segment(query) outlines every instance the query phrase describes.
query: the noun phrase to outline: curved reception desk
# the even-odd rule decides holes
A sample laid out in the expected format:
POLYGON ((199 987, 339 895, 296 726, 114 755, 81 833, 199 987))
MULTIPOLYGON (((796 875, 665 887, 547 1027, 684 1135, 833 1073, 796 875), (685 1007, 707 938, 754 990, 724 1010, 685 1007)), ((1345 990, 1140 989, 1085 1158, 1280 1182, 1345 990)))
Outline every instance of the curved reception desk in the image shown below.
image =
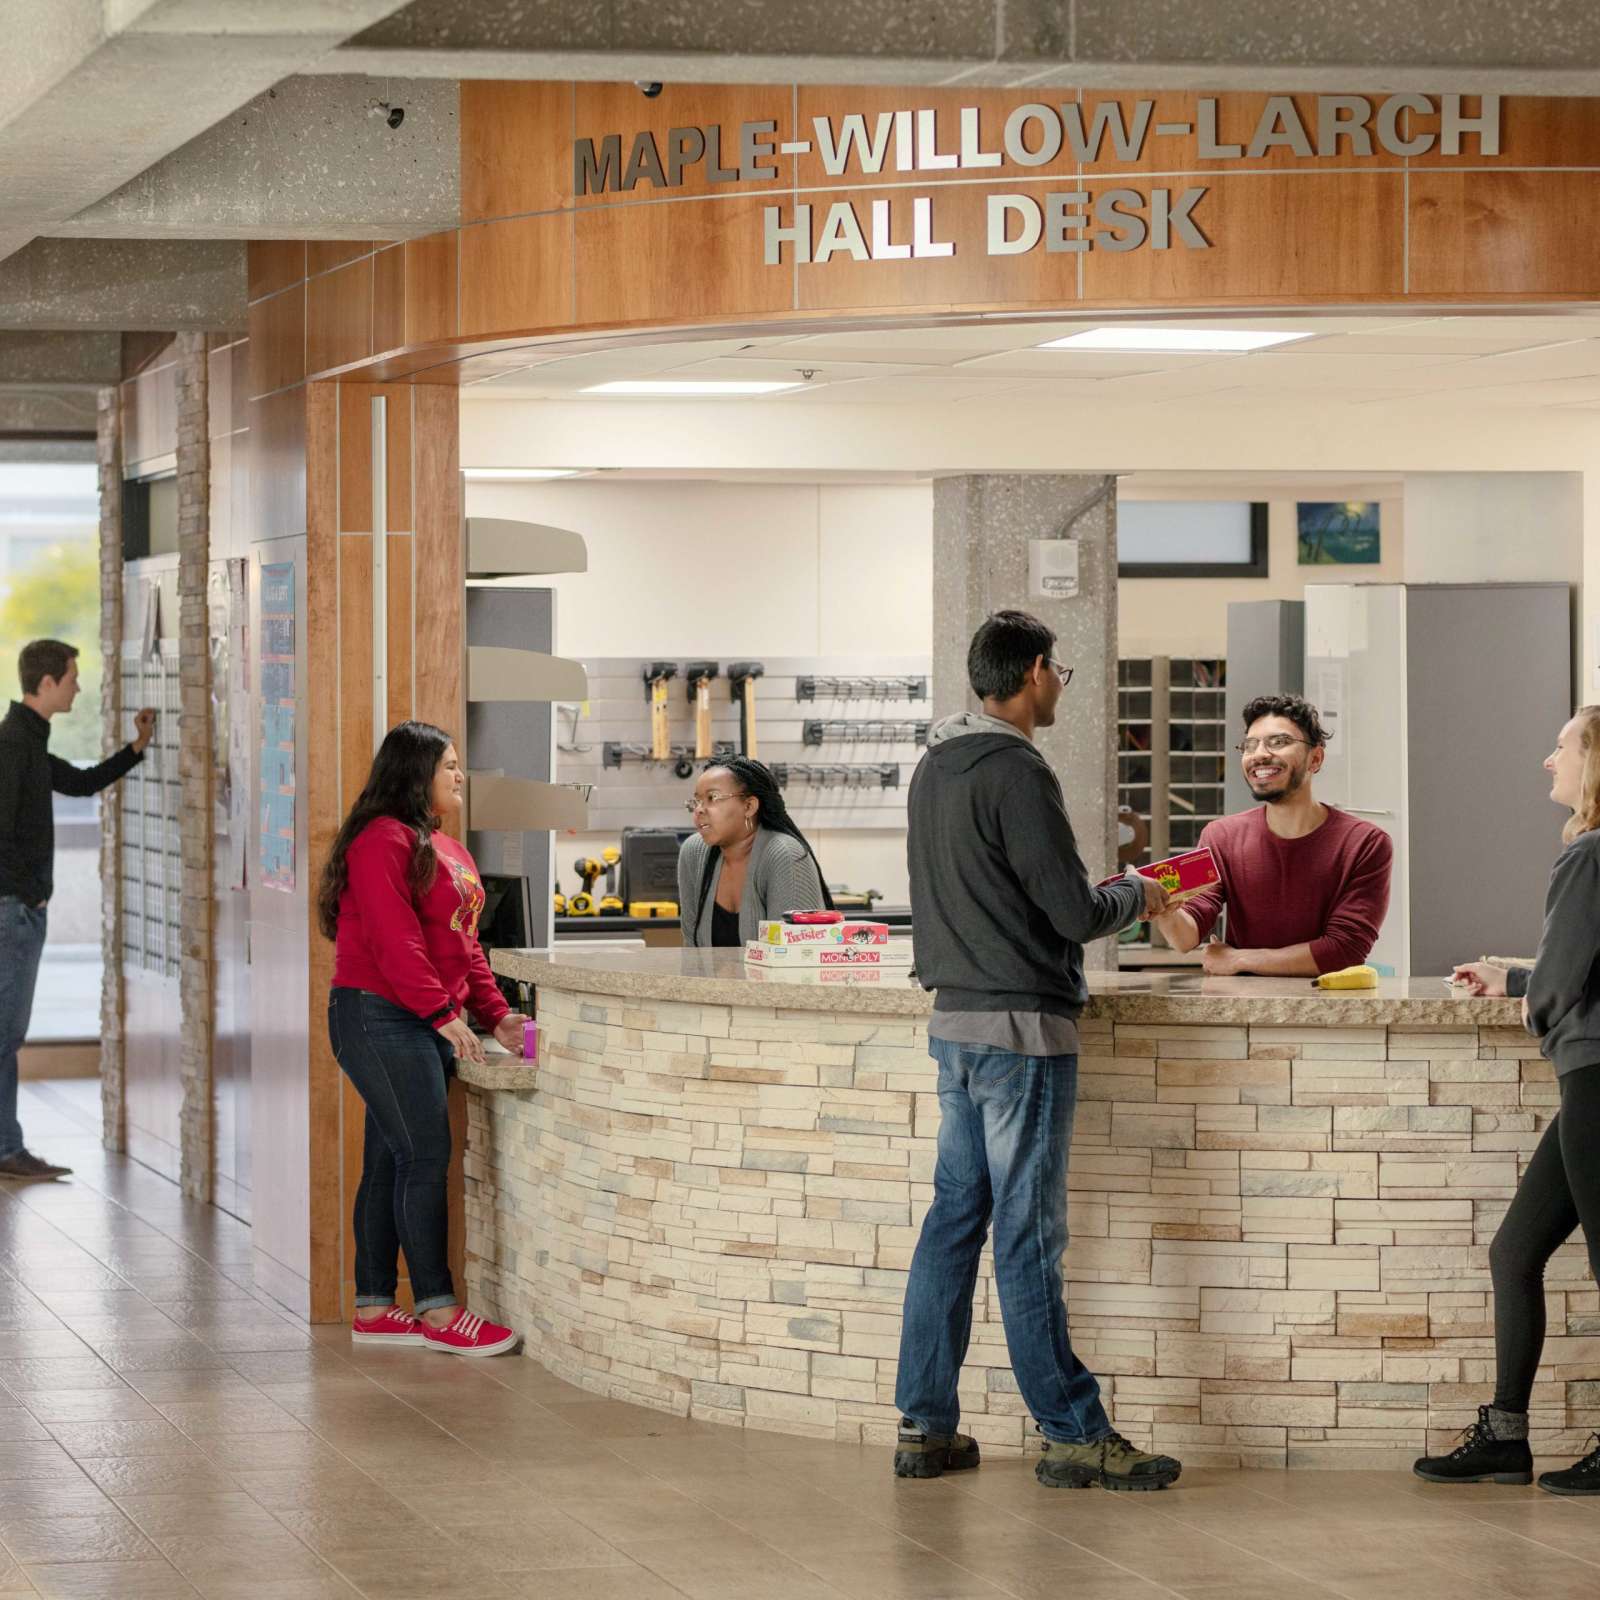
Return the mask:
MULTIPOLYGON (((1131 1439, 1213 1466, 1399 1467, 1467 1424, 1493 1391, 1488 1243, 1557 1095, 1551 1070, 1520 1026, 1515 1001, 1456 998, 1436 979, 1388 982, 1372 993, 1325 993, 1298 981, 1111 973, 1091 977, 1069 1179, 1071 1243, 1063 1264, 1075 1345, 1102 1380, 1116 1426, 1131 1439)), ((611 1397, 736 1426, 888 1444, 896 1426, 893 1391, 904 1280, 931 1189, 939 1109, 925 1035, 930 999, 905 980, 804 983, 747 970, 735 951, 496 952, 495 968, 536 986, 542 1060, 462 1068, 470 1099, 466 1181, 468 1280, 475 1307, 526 1332, 526 1351, 564 1379, 611 1397)), ((1536 1452, 1575 1453, 1600 1421, 1600 1306, 1580 1242, 1562 1247, 1546 1276, 1551 1326, 1531 1412, 1536 1452)), ((984 1267, 962 1390, 963 1426, 996 1452, 1021 1450, 1032 1430, 1010 1371, 994 1280, 984 1267)))

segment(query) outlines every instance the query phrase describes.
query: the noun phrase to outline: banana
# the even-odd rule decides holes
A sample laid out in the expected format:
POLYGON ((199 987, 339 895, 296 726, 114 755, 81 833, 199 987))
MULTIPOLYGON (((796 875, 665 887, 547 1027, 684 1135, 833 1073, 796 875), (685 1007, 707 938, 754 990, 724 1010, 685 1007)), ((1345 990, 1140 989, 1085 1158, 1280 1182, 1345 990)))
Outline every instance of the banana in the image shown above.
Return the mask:
POLYGON ((1376 988, 1378 983, 1378 973, 1371 965, 1359 965, 1333 972, 1323 974, 1312 981, 1312 986, 1326 990, 1355 990, 1376 988))

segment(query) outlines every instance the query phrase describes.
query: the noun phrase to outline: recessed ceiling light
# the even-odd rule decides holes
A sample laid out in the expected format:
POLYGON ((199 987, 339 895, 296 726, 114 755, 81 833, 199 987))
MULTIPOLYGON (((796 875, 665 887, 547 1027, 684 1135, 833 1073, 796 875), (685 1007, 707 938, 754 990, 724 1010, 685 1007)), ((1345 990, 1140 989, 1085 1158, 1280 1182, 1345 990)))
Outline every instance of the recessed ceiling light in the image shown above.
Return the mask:
POLYGON ((1046 342, 1036 348, 1139 353, 1230 353, 1251 351, 1312 337, 1309 332, 1259 331, 1216 327, 1104 326, 1046 342))
POLYGON ((778 381, 746 380, 618 380, 587 386, 582 392, 600 394, 674 396, 763 395, 802 386, 804 380, 778 381))
POLYGON ((537 480, 561 478, 576 475, 586 469, 518 467, 466 467, 462 469, 464 476, 470 480, 492 481, 497 480, 537 480))

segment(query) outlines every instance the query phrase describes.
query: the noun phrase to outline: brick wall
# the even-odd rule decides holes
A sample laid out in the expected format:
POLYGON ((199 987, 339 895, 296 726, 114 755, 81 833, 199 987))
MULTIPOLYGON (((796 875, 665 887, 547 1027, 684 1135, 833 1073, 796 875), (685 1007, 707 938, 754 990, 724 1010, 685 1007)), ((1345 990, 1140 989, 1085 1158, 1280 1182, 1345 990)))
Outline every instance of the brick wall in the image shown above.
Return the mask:
MULTIPOLYGON (((1075 1345, 1102 1380, 1119 1429, 1205 1466, 1399 1467, 1448 1441, 1493 1394, 1494 1354, 1487 1246, 1558 1095, 1550 1070, 1521 1029, 1483 1026, 1170 1026, 1085 1019, 1069 1186, 1072 1241, 1064 1262, 1075 1345)), ((613 1397, 739 1426, 887 1444, 896 1425, 893 1392, 904 1281, 931 1188, 939 1108, 921 1020, 612 999, 541 989, 542 1058, 536 1092, 470 1092, 467 1164, 468 1282, 474 1307, 524 1330, 529 1352, 561 1376, 613 1397)), ((1531 1405, 1535 1452, 1574 1455, 1600 1421, 1600 1305, 1581 1242, 1561 1247, 1546 1274, 1550 1332, 1531 1405)), ((1032 1433, 1010 1369, 989 1260, 978 1277, 971 1348, 962 1383, 963 1426, 994 1451, 1021 1451, 1032 1433)))
MULTIPOLYGON (((102 664, 102 744, 109 751, 121 742, 122 536, 122 467, 120 394, 114 386, 98 392, 97 447, 99 489, 100 641, 102 664)), ((101 1056, 102 1138, 106 1148, 120 1153, 126 1149, 125 1110, 124 1001, 122 975, 121 808, 120 785, 113 785, 100 795, 101 825, 102 941, 101 1056)))
POLYGON ((212 1198, 213 1164, 212 1046, 215 984, 212 954, 213 882, 211 671, 208 641, 208 599, 210 527, 209 367, 204 333, 177 334, 177 465, 179 558, 180 716, 179 773, 183 812, 194 823, 182 831, 182 944, 179 984, 180 1012, 180 1182, 186 1195, 208 1201, 212 1198))

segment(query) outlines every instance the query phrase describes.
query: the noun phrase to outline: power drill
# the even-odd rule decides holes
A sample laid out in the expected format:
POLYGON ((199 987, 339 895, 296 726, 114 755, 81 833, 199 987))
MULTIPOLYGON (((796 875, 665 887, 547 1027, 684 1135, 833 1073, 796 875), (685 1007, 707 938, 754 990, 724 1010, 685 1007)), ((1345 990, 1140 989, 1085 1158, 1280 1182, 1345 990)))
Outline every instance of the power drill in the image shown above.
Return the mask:
POLYGON ((601 859, 582 857, 574 861, 574 870, 582 881, 582 890, 568 899, 567 914, 574 916, 586 916, 620 912, 622 908, 620 898, 610 891, 621 853, 615 847, 605 847, 601 859), (594 885, 603 873, 608 878, 608 893, 598 902, 593 893, 594 885))

